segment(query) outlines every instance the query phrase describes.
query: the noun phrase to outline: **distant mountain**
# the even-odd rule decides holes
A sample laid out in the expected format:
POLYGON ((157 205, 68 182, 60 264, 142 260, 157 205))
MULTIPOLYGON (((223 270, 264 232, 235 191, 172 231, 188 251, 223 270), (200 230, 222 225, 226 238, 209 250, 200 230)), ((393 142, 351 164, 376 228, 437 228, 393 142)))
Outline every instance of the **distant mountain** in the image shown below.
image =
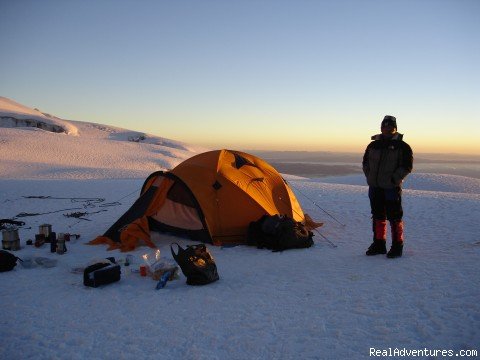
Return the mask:
MULTIPOLYGON (((247 150, 247 152, 254 154, 266 160, 274 162, 299 162, 322 163, 336 162, 345 163, 356 163, 360 162, 364 153, 342 152, 316 151, 276 151, 254 150, 247 150)), ((470 154, 433 153, 416 153, 415 151, 414 155, 416 163, 465 163, 480 164, 480 155, 470 154)))
POLYGON ((65 120, 36 109, 32 109, 7 98, 0 96, 0 151, 2 155, 0 159, 0 178, 33 178, 58 179, 129 178, 143 177, 154 171, 171 168, 187 158, 209 149, 145 133, 94 123, 65 120))
POLYGON ((77 135, 77 129, 71 124, 61 119, 46 113, 42 113, 40 110, 29 108, 10 99, 4 97, 0 97, 0 127, 6 127, 10 128, 19 127, 33 127, 56 133, 60 133, 62 132, 71 135, 77 135))

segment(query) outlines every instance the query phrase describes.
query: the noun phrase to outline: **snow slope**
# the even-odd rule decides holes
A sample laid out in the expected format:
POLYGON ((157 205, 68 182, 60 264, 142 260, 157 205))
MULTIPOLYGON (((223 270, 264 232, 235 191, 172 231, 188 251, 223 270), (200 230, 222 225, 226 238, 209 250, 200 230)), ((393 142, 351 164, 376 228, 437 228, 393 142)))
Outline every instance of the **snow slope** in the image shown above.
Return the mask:
POLYGON ((61 132, 71 135, 77 135, 78 129, 71 123, 46 113, 42 113, 39 109, 31 109, 12 100, 4 97, 0 97, 0 127, 29 127, 40 128, 44 130, 57 133, 61 132))
MULTIPOLYGON (((368 359, 370 350, 452 350, 453 355, 480 350, 480 279, 478 275, 480 251, 478 215, 480 211, 480 194, 469 178, 421 175, 422 185, 420 189, 408 188, 416 176, 407 179, 404 194, 406 243, 404 257, 392 260, 383 256, 367 257, 363 254, 371 241, 370 217, 366 186, 361 183, 339 184, 341 180, 305 179, 287 176, 305 211, 326 225, 320 230, 336 247, 317 234, 313 248, 275 253, 246 246, 227 248, 209 246, 218 266, 221 281, 202 287, 187 286, 183 275, 160 290, 155 290, 155 281, 132 273, 114 284, 95 289, 82 286, 82 275, 71 270, 107 256, 123 260, 126 256, 117 251, 107 252, 105 246, 86 246, 85 242, 102 233, 134 202, 148 173, 161 167, 168 167, 195 153, 195 148, 169 140, 174 146, 128 141, 129 131, 99 125, 67 121, 78 129, 78 136, 21 128, 0 128, 0 218, 15 218, 26 223, 19 231, 23 249, 14 253, 21 258, 47 257, 58 262, 54 268, 16 266, 14 271, 0 274, 0 304, 3 310, 0 320, 0 359, 368 359), (47 245, 37 248, 25 245, 43 223, 52 224, 55 231, 81 234, 80 238, 67 243, 68 251, 65 255, 51 254, 47 245), (148 170, 130 164, 129 159, 143 159, 148 170), (83 220, 65 216, 74 212, 85 212, 83 220), (43 151, 49 147, 70 151, 66 152, 43 151), (92 153, 92 147, 109 150, 92 153), (343 226, 326 214, 324 210, 341 222, 343 226)), ((154 237, 164 259, 171 259, 169 244, 174 241, 187 246, 188 240, 161 234, 154 237)), ((142 246, 133 252, 135 270, 141 263, 141 255, 150 250, 142 246)))
POLYGON ((169 169, 185 159, 207 149, 191 146, 178 141, 171 140, 152 135, 99 124, 76 121, 69 121, 43 114, 37 110, 30 109, 0 96, 0 151, 2 155, 0 171, 0 178, 81 179, 123 178, 139 178, 148 176, 152 172, 163 169, 169 169), (69 130, 65 133, 58 133, 30 126, 12 126, 9 118, 21 119, 26 117, 55 124, 69 130))

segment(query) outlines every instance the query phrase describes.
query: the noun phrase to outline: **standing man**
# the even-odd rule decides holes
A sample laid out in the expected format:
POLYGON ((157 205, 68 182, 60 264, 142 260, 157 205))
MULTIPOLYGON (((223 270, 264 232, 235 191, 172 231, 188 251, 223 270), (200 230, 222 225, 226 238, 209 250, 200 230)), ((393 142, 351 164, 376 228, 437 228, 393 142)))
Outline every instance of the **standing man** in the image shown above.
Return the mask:
POLYGON ((395 116, 386 115, 381 124, 381 134, 372 136, 372 141, 367 147, 363 159, 363 170, 369 186, 369 195, 373 224, 373 242, 367 250, 366 255, 386 254, 387 218, 390 222, 392 239, 392 245, 387 255, 388 258, 402 257, 403 247, 403 212, 401 200, 401 185, 406 176, 412 171, 413 155, 411 147, 402 140, 403 135, 397 132, 397 125, 395 116))

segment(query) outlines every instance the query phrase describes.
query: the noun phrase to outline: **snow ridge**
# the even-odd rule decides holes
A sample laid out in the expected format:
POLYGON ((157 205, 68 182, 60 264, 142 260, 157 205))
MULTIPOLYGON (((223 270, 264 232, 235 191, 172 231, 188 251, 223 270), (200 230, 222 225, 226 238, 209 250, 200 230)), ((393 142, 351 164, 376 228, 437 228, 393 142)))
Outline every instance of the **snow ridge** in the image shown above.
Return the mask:
POLYGON ((0 97, 0 148, 2 155, 0 161, 4 166, 0 167, 0 178, 15 179, 91 179, 114 178, 144 178, 154 171, 170 169, 183 160, 207 149, 141 132, 133 131, 111 126, 80 121, 66 120, 24 106, 4 97, 0 97))

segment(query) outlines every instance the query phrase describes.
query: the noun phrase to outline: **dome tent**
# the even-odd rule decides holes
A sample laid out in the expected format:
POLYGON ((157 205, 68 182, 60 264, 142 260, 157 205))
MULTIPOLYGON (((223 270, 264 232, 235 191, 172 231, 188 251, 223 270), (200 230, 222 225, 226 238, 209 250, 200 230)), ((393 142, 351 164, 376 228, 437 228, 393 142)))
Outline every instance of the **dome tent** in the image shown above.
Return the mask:
POLYGON ((111 249, 132 250, 142 241, 150 247, 155 247, 150 238, 150 231, 168 232, 216 245, 235 244, 246 244, 249 223, 258 220, 264 215, 286 215, 299 222, 305 222, 305 216, 293 192, 278 172, 265 161, 255 156, 238 151, 226 150, 214 150, 191 157, 167 172, 159 171, 152 174, 147 178, 142 188, 140 197, 125 214, 106 231, 104 235, 92 240, 89 244, 109 244, 111 249))

